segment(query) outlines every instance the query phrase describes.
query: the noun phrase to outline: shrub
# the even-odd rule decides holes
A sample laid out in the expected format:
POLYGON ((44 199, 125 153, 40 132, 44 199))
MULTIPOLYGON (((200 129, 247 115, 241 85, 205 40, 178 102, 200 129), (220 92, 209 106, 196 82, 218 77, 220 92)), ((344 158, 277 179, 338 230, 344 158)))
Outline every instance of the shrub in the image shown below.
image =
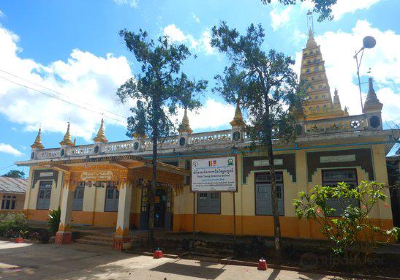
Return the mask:
POLYGON ((48 224, 50 233, 55 234, 58 230, 59 225, 60 221, 61 213, 60 207, 57 208, 59 209, 49 211, 49 217, 48 224))
POLYGON ((20 213, 10 213, 6 214, 0 215, 0 236, 8 237, 12 237, 18 235, 19 235, 20 231, 26 231, 28 227, 26 220, 25 215, 20 213))
POLYGON ((320 232, 334 244, 332 248, 334 253, 345 258, 349 264, 355 264, 361 267, 365 265, 369 260, 378 243, 378 237, 383 238, 387 242, 392 239, 397 239, 399 232, 399 228, 394 228, 390 230, 383 230, 372 222, 369 216, 370 212, 379 202, 383 203, 387 198, 383 191, 385 185, 375 182, 362 182, 359 186, 352 188, 347 184, 341 183, 336 186, 316 186, 310 190, 308 194, 304 192, 299 193, 299 199, 294 200, 295 211, 299 219, 303 218, 312 219, 321 225, 320 232), (336 201, 339 208, 336 209, 331 206, 332 199, 336 201))

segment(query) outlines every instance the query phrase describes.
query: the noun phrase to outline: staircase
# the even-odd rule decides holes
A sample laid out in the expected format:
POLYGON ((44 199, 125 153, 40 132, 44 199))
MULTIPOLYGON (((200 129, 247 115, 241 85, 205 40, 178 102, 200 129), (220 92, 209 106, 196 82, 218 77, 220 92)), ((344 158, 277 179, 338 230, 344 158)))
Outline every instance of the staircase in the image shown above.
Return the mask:
MULTIPOLYGON (((109 233, 101 232, 93 230, 87 231, 78 230, 82 236, 78 239, 75 240, 76 243, 83 244, 95 245, 100 246, 113 247, 114 237, 114 233, 109 233)), ((131 235, 131 240, 132 248, 138 248, 143 246, 147 241, 147 232, 132 232, 131 235)))

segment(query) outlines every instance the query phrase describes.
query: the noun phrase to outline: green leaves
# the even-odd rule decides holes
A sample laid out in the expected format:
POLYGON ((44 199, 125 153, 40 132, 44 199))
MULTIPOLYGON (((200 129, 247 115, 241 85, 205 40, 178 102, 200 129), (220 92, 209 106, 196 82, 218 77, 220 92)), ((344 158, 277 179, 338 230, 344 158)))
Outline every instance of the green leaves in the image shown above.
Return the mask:
POLYGON ((165 137, 175 132, 175 126, 170 117, 176 115, 178 107, 187 108, 191 110, 201 107, 201 102, 196 98, 203 93, 207 86, 207 81, 203 80, 197 81, 190 79, 181 71, 181 67, 185 61, 191 54, 186 46, 182 44, 178 45, 172 44, 166 36, 160 37, 156 40, 150 39, 148 33, 140 29, 138 33, 125 30, 121 30, 119 34, 123 38, 127 48, 133 53, 136 60, 140 65, 141 72, 137 74, 122 85, 117 91, 117 95, 122 103, 126 103, 129 99, 133 99, 136 106, 131 108, 132 116, 128 118, 128 130, 127 135, 131 137, 135 133, 142 136, 146 135, 154 139, 155 136, 157 142, 160 137, 165 137))
MULTIPOLYGON (((332 12, 332 8, 337 2, 337 0, 309 0, 314 3, 314 7, 313 11, 319 14, 318 21, 321 22, 327 19, 332 21, 333 17, 332 12)), ((285 5, 292 5, 306 1, 304 0, 277 0, 281 3, 285 5)), ((262 3, 266 4, 270 4, 272 0, 261 0, 262 3)))
POLYGON ((352 187, 345 183, 340 183, 336 186, 316 186, 310 189, 308 193, 302 192, 298 193, 299 198, 294 200, 295 212, 299 219, 312 219, 318 222, 321 226, 320 230, 324 234, 326 238, 332 241, 333 245, 332 249, 335 254, 344 254, 355 259, 357 264, 362 265, 366 262, 368 257, 376 246, 378 237, 385 238, 387 242, 392 238, 398 238, 400 230, 397 227, 390 230, 383 230, 371 221, 369 214, 379 201, 385 201, 387 197, 384 193, 385 185, 375 182, 362 182, 356 187, 352 187), (335 207, 331 206, 334 199, 337 202, 335 207))

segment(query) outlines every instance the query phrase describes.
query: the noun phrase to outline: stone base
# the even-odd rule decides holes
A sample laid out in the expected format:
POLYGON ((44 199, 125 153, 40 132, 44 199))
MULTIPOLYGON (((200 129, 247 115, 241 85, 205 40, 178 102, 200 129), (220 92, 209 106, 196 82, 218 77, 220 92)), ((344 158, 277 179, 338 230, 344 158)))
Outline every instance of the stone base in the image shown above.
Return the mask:
POLYGON ((116 236, 114 237, 113 248, 114 250, 121 251, 124 249, 124 244, 132 242, 130 237, 124 237, 116 236))
POLYGON ((55 243, 58 244, 70 244, 72 241, 72 232, 62 232, 58 231, 56 234, 55 239, 55 243))

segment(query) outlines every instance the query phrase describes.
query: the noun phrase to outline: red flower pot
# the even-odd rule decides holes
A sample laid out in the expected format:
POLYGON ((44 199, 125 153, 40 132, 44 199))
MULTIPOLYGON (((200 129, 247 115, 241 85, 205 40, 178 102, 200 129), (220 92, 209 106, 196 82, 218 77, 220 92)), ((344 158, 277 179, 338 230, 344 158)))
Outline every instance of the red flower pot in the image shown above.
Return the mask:
POLYGON ((157 249, 154 253, 154 256, 153 257, 157 259, 159 258, 163 258, 163 252, 162 251, 158 249, 158 251, 157 249))
POLYGON ((264 258, 260 258, 262 259, 259 259, 258 268, 258 270, 267 270, 267 264, 265 259, 264 258))
POLYGON ((23 243, 23 241, 24 241, 22 237, 16 237, 14 241, 16 242, 14 243, 23 243))

